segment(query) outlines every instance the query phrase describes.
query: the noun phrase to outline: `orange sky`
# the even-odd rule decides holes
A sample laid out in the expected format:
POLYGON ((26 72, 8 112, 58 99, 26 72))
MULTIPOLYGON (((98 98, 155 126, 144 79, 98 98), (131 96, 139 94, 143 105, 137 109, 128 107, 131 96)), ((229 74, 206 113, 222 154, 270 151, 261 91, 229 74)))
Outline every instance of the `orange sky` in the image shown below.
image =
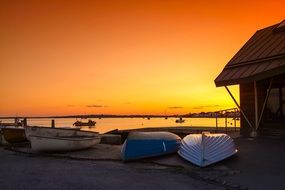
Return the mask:
MULTIPOLYGON (((214 82, 215 77, 219 74, 224 66, 249 38, 259 29, 279 22, 285 19, 284 11, 285 1, 256 1, 210 1, 150 0, 123 1, 111 0, 106 1, 42 0, 27 1, 23 0, 0 0, 0 116, 24 115, 29 116, 83 114, 166 114, 212 111, 227 108, 236 107, 224 88, 216 88, 214 82)), ((235 96, 238 97, 238 88, 234 87, 235 96)))

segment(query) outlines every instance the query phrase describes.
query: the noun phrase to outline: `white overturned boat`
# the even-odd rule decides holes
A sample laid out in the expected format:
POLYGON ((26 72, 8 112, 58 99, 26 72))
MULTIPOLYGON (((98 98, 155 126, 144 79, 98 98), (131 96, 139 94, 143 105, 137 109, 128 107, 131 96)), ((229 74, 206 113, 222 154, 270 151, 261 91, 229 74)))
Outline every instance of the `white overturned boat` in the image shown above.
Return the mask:
POLYGON ((28 140, 31 138, 28 138, 32 135, 41 136, 53 137, 60 136, 68 137, 69 136, 95 136, 99 134, 95 132, 85 131, 81 131, 80 128, 53 128, 49 127, 33 126, 26 126, 25 129, 25 133, 28 140))
POLYGON ((32 149, 38 151, 50 152, 63 151, 71 151, 85 149, 93 146, 96 144, 100 143, 100 139, 99 135, 95 136, 78 136, 58 137, 60 136, 55 137, 39 136, 33 135, 29 136, 30 140, 32 149))
POLYGON ((214 163, 218 162, 231 156, 237 153, 234 143, 232 138, 226 134, 212 134, 203 132, 205 133, 199 134, 190 134, 183 138, 178 154, 183 158, 198 166, 203 167, 207 166, 214 163))

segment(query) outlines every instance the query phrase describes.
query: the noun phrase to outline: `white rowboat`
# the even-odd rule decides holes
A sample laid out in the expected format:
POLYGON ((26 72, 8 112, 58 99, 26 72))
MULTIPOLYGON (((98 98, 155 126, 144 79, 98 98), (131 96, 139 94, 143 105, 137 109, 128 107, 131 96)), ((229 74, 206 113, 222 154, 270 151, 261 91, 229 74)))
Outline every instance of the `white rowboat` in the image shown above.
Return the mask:
POLYGON ((80 128, 52 128, 48 127, 32 126, 26 126, 25 129, 25 133, 28 140, 29 140, 31 135, 39 136, 52 137, 65 136, 63 137, 74 136, 90 136, 88 137, 96 136, 99 134, 95 132, 85 131, 80 131, 80 128))
POLYGON ((101 139, 100 139, 99 135, 91 137, 82 136, 78 136, 58 137, 48 137, 42 136, 30 135, 29 137, 31 144, 32 149, 38 151, 50 152, 63 151, 71 151, 85 149, 93 146, 99 143, 101 139))
POLYGON ((191 134, 184 137, 181 143, 181 146, 178 152, 179 155, 192 163, 201 167, 204 167, 214 163, 218 162, 231 156, 237 153, 234 143, 232 138, 226 134, 217 134, 204 133, 200 134, 191 134))

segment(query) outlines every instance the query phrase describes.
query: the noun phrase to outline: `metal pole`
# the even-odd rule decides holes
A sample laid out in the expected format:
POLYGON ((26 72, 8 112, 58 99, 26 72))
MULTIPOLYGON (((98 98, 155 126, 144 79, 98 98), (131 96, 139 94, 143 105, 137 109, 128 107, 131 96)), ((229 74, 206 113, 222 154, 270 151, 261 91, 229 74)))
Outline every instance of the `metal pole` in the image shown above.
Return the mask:
POLYGON ((254 129, 253 125, 251 123, 248 119, 243 111, 240 107, 239 105, 230 91, 226 85, 225 87, 226 89, 235 103, 236 105, 239 109, 241 113, 244 117, 247 122, 252 129, 254 129))
POLYGON ((264 101, 260 116, 258 122, 258 128, 259 126, 261 121, 264 111, 266 104, 268 100, 268 99, 272 86, 273 79, 271 79, 270 82, 268 90, 266 96, 265 101, 264 101))

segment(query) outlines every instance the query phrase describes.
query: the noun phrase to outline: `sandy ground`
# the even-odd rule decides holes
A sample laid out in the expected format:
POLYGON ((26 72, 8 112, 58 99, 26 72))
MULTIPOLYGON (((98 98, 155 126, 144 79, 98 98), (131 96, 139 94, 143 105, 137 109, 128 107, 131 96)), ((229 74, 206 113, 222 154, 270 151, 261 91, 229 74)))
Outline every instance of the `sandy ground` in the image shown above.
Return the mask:
POLYGON ((125 163, 120 160, 120 146, 116 146, 100 144, 92 149, 81 151, 57 154, 39 154, 26 147, 16 147, 13 151, 0 148, 0 170, 1 174, 0 181, 0 189, 105 189, 173 189, 177 188, 182 189, 249 189, 257 190, 270 189, 285 189, 285 183, 283 182, 285 178, 285 139, 261 138, 254 139, 242 138, 236 138, 235 142, 239 151, 237 155, 212 166, 204 168, 197 167, 182 159, 176 154, 155 158, 147 159, 129 163, 125 163))

